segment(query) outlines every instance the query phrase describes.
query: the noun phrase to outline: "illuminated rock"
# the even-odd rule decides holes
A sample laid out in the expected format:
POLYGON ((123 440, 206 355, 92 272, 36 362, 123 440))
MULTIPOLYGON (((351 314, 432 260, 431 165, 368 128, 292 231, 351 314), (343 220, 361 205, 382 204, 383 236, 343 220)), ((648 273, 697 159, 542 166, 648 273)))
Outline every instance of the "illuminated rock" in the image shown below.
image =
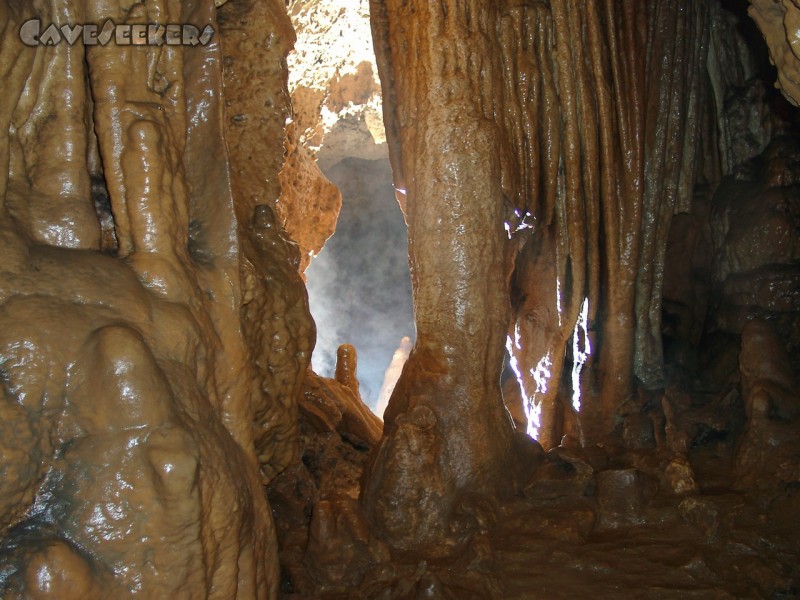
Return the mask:
POLYGON ((778 70, 778 80, 775 84, 795 106, 800 106, 800 36, 800 4, 795 0, 751 0, 750 16, 756 21, 764 36, 769 47, 771 60, 778 70))

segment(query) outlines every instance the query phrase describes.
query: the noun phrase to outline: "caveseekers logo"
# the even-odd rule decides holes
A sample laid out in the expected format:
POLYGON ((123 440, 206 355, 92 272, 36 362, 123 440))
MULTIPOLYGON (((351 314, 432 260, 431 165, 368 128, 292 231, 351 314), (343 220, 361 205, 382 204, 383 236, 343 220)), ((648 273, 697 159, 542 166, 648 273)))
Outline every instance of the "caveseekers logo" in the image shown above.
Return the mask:
POLYGON ((212 39, 214 32, 212 25, 206 25, 202 31, 190 24, 116 24, 109 19, 101 26, 94 24, 57 25, 51 24, 43 29, 40 19, 32 19, 24 23, 20 30, 20 40, 28 46, 54 46, 63 42, 71 46, 81 39, 86 46, 104 46, 112 42, 118 45, 160 46, 165 45, 205 46, 212 39))

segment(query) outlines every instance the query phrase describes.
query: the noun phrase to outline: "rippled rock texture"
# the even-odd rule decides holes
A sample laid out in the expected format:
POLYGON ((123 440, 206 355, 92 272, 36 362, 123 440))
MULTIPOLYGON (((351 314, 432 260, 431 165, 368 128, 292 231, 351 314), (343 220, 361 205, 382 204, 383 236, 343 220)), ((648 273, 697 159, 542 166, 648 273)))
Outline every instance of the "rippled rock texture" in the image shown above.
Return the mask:
POLYGON ((327 171, 339 161, 348 157, 366 160, 386 159, 386 150, 382 111, 382 97, 371 37, 368 0, 293 0, 287 7, 297 34, 296 50, 289 58, 290 79, 289 84, 295 111, 299 138, 317 158, 323 171, 327 171))
MULTIPOLYGON (((524 471, 515 461, 524 451, 516 442, 498 390, 505 340, 532 432, 546 450, 560 446, 649 448, 670 447, 677 454, 662 461, 664 489, 678 495, 699 490, 687 453, 696 434, 681 451, 680 411, 661 398, 670 382, 663 355, 662 320, 666 258, 674 215, 692 211, 695 196, 708 216, 710 198, 721 178, 763 150, 778 130, 763 101, 747 108, 732 95, 753 86, 752 98, 761 99, 735 29, 716 3, 700 1, 579 3, 562 1, 524 3, 468 2, 413 3, 388 0, 372 3, 373 28, 384 96, 385 122, 396 187, 407 218, 418 337, 388 406, 383 440, 366 472, 361 498, 372 524, 394 548, 435 558, 458 552, 486 525, 470 494, 504 497, 524 471)), ((596 481, 600 523, 635 523, 649 498, 646 476, 606 464, 596 481)), ((707 223, 687 257, 705 269, 699 297, 691 299, 689 334, 699 345, 711 292, 711 237, 707 223)), ((744 243, 769 253, 780 246, 771 234, 768 241, 744 243)))
POLYGON ((708 3, 617 2, 576 7, 568 2, 533 3, 445 2, 425 6, 392 1, 372 3, 373 26, 385 103, 385 118, 396 187, 404 191, 418 338, 387 409, 385 438, 366 481, 364 497, 374 523, 398 546, 446 554, 460 533, 442 529, 464 492, 494 490, 509 484, 515 453, 511 423, 502 403, 499 383, 506 337, 534 433, 546 448, 554 447, 567 432, 589 441, 618 435, 620 407, 633 390, 634 374, 646 388, 663 385, 660 327, 663 256, 672 213, 688 208, 701 161, 700 133, 708 126, 706 78, 700 72, 708 51, 708 3), (584 319, 583 346, 595 348, 586 383, 587 402, 580 416, 558 396, 567 350, 579 319, 584 319))
MULTIPOLYGON (((260 141, 259 161, 246 162, 234 148, 238 169, 232 169, 225 139, 234 138, 234 125, 224 121, 222 41, 227 7, 217 16, 214 2, 2 2, 2 159, 0 227, 4 259, 0 299, 0 360, 3 375, 0 587, 4 598, 267 598, 276 596, 278 565, 274 526, 261 484, 291 462, 296 425, 295 398, 313 346, 314 329, 299 276, 297 247, 286 239, 268 200, 278 193, 278 173, 283 157, 283 115, 279 109, 255 115, 278 135, 260 141), (24 46, 18 37, 21 23, 36 16, 45 24, 186 22, 215 28, 215 36, 206 46, 24 46), (273 182, 263 196, 248 193, 255 178, 273 182)), ((275 18, 262 19, 254 38, 268 67, 263 95, 276 107, 286 95, 283 60, 293 38, 282 4, 258 4, 275 18)), ((233 85, 226 98, 242 103, 233 85)))
POLYGON ((295 32, 286 14, 286 7, 278 2, 261 2, 253 0, 242 0, 228 5, 219 13, 223 36, 225 109, 226 113, 226 139, 230 153, 235 185, 234 194, 248 205, 269 205, 276 214, 276 220, 288 233, 299 249, 299 272, 304 273, 313 254, 318 254, 334 230, 342 196, 320 171, 300 136, 296 124, 290 124, 295 115, 287 88, 286 56, 292 48, 295 40, 295 32), (280 144, 284 146, 284 152, 277 151, 280 144))
MULTIPOLYGON (((792 121, 780 123, 730 19, 708 0, 371 1, 370 8, 394 181, 408 227, 417 336, 380 424, 361 401, 354 347, 341 346, 333 380, 307 371, 315 333, 300 272, 328 234, 337 200, 301 145, 313 139, 318 115, 360 103, 364 124, 377 91, 372 66, 324 77, 325 107, 309 92, 292 130, 285 62, 294 35, 284 5, 273 0, 106 2, 0 1, 2 59, 0 213, 3 264, 0 281, 0 594, 5 598, 342 598, 453 598, 608 597, 791 597, 799 595, 800 404, 798 400, 798 149, 792 121), (186 21, 215 28, 211 43, 202 46, 24 46, 18 28, 32 16, 46 23, 186 21), (514 414, 541 443, 517 431, 504 403, 519 395, 514 414)), ((797 2, 752 2, 788 97, 792 97, 797 2)), ((317 5, 293 3, 295 17, 317 5)))

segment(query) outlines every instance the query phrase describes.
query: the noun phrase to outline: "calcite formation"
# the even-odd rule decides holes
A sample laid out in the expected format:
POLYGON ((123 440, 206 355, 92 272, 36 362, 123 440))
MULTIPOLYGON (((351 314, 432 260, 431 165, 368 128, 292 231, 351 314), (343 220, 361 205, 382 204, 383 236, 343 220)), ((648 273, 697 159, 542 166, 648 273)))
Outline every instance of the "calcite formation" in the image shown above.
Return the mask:
POLYGON ((787 98, 796 106, 800 106, 800 30, 800 4, 795 0, 750 0, 751 7, 749 12, 763 33, 769 48, 771 61, 778 69, 778 80, 776 84, 787 98))
POLYGON ((509 346, 540 442, 546 447, 557 446, 562 434, 572 431, 591 441, 616 431, 619 406, 632 390, 634 372, 646 387, 661 386, 660 305, 664 250, 672 214, 688 207, 696 174, 705 84, 699 69, 707 53, 707 2, 590 4, 579 11, 566 2, 501 5, 483 2, 447 3, 426 7, 389 1, 372 5, 376 46, 384 91, 389 148, 408 223, 418 338, 387 410, 385 449, 419 437, 432 461, 418 467, 436 473, 437 485, 424 487, 403 480, 399 454, 416 454, 411 447, 394 448, 376 462, 365 490, 366 503, 380 527, 392 528, 390 509, 405 497, 426 507, 417 533, 386 532, 397 538, 410 535, 420 542, 445 515, 430 518, 427 503, 447 504, 446 496, 490 482, 497 465, 510 461, 511 431, 498 391, 503 338, 497 327, 510 322, 509 346), (601 329, 604 339, 597 349, 596 393, 581 412, 581 423, 557 401, 566 345, 583 310, 587 311, 591 338, 601 329), (462 447, 462 437, 472 440, 470 449, 462 447))
MULTIPOLYGON (((355 347, 340 346, 332 380, 308 370, 315 337, 301 271, 332 229, 339 196, 312 165, 320 118, 327 112, 372 126, 378 93, 373 62, 356 60, 351 71, 322 72, 319 89, 299 93, 293 123, 285 59, 294 39, 286 5, 273 0, 104 2, 0 0, 0 159, 0 238, 4 255, 0 283, 0 594, 4 598, 462 598, 599 597, 795 597, 800 589, 800 401, 800 308, 797 113, 763 87, 760 63, 724 7, 709 0, 502 1, 476 0, 372 0, 370 7, 394 185, 407 222, 417 334, 381 422, 362 402, 355 347), (186 23, 215 32, 207 44, 190 45, 60 44, 29 46, 20 40, 20 26, 34 17, 44 25, 186 23)), ((765 34, 784 94, 795 102, 797 1, 752 0, 752 12, 765 34)), ((326 13, 319 2, 287 4, 308 32, 337 32, 313 20, 326 13)), ((349 12, 332 0, 335 16, 366 16, 365 1, 349 12)))
POLYGON ((467 503, 462 502, 464 494, 495 493, 512 484, 514 433, 501 399, 499 380, 503 360, 504 329, 510 318, 504 260, 507 241, 503 227, 504 201, 498 124, 491 118, 502 67, 481 41, 493 28, 494 9, 481 3, 372 4, 396 188, 406 195, 404 207, 409 230, 409 256, 418 336, 384 415, 385 435, 365 483, 364 496, 370 519, 394 545, 407 550, 422 550, 434 556, 448 553, 464 541, 459 537, 478 524, 467 503), (457 505, 467 504, 460 528, 450 528, 457 505))
POLYGON ((289 86, 294 107, 298 138, 318 160, 320 166, 325 172, 346 157, 374 160, 386 158, 385 136, 382 117, 382 97, 370 32, 368 0, 293 0, 287 7, 297 34, 295 50, 289 57, 289 86))
MULTIPOLYGON (((280 133, 266 163, 231 171, 227 149, 219 27, 214 2, 83 3, 3 3, 3 132, 0 138, 3 248, 2 309, 3 429, 0 586, 4 598, 115 598, 137 595, 148 597, 268 598, 276 595, 278 579, 274 526, 261 483, 290 462, 295 428, 295 398, 313 346, 313 328, 299 275, 297 250, 283 236, 267 201, 247 194, 245 183, 261 168, 276 183, 283 151, 281 114, 270 111, 280 133), (217 35, 205 46, 60 45, 27 47, 19 39, 20 24, 32 18, 61 25, 112 20, 117 24, 190 23, 212 26, 217 35)), ((260 37, 285 41, 267 50, 277 73, 292 37, 285 13, 282 20, 265 21, 260 37)), ((286 94, 283 77, 272 80, 274 100, 286 94)))
MULTIPOLYGON (((462 497, 478 492, 501 498, 521 472, 513 459, 525 450, 516 445, 497 390, 501 365, 499 326, 508 322, 508 346, 532 432, 546 450, 559 446, 654 448, 667 444, 678 454, 660 463, 662 489, 676 495, 699 491, 687 454, 698 439, 692 435, 682 450, 676 434, 665 439, 663 431, 676 431, 680 413, 665 403, 664 415, 652 414, 653 397, 666 386, 661 325, 664 270, 673 215, 691 210, 696 191, 705 194, 738 162, 765 148, 764 141, 745 148, 715 146, 717 126, 724 121, 732 137, 733 112, 726 113, 716 94, 733 85, 712 71, 728 60, 736 35, 722 23, 711 38, 712 25, 723 17, 710 2, 503 3, 446 1, 433 5, 389 1, 372 3, 373 29, 384 96, 385 121, 398 198, 406 214, 418 337, 386 410, 384 437, 366 471, 362 500, 373 525, 393 547, 438 558, 463 550, 462 541, 481 530, 481 512, 462 497), (497 464, 503 464, 504 477, 496 478, 497 464)), ((628 516, 604 520, 604 511, 642 488, 641 467, 609 474, 605 466, 596 477, 600 525, 641 522, 636 507, 609 511, 628 516)), ((752 126, 761 140, 770 138, 770 118, 752 126)), ((765 252, 781 251, 765 242, 765 252)))
POLYGON ((335 186, 326 179, 299 137, 296 125, 289 125, 295 114, 287 89, 286 56, 293 47, 295 33, 284 6, 277 2, 260 2, 244 0, 229 4, 220 13, 220 25, 222 29, 224 59, 223 63, 227 141, 231 158, 234 195, 241 200, 245 215, 237 215, 247 223, 247 208, 257 205, 267 205, 276 213, 277 221, 289 234, 298 247, 300 256, 298 271, 304 272, 313 254, 318 254, 334 230, 342 198, 335 186), (283 143, 284 151, 259 151, 266 139, 274 144, 283 143))

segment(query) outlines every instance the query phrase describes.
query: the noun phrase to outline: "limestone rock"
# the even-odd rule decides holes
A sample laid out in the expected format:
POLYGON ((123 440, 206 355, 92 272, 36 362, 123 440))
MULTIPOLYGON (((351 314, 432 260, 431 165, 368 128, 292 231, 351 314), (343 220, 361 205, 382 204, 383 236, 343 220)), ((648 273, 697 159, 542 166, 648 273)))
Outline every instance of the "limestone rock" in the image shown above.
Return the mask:
POLYGON ((800 106, 800 42, 798 42, 798 33, 800 29, 800 7, 796 0, 751 0, 750 16, 756 21, 766 40, 770 50, 770 56, 772 63, 778 68, 778 81, 776 85, 795 106, 800 106))
POLYGON ((740 334, 746 323, 754 318, 766 318, 777 324, 781 337, 791 352, 800 347, 800 294, 798 284, 800 277, 800 237, 796 224, 800 218, 800 207, 796 200, 796 183, 800 178, 800 148, 793 137, 779 137, 774 140, 763 154, 743 166, 740 176, 724 178, 712 202, 711 223, 715 253, 713 272, 714 291, 713 326, 723 331, 740 334))
POLYGON ((717 533, 719 526, 719 512, 712 502, 701 498, 691 497, 682 501, 679 505, 678 509, 682 517, 685 521, 698 529, 704 536, 707 541, 713 540, 717 533))
POLYGON ((646 506, 654 494, 654 483, 643 473, 635 469, 617 469, 603 471, 596 473, 598 512, 598 523, 601 527, 613 529, 619 527, 640 524, 644 522, 646 506))
POLYGON ((286 129, 286 158, 280 173, 281 194, 276 206, 288 234, 300 246, 300 272, 304 273, 313 257, 321 252, 325 243, 334 232, 342 201, 342 197, 339 190, 321 171, 315 160, 308 150, 298 138, 297 123, 290 123, 286 129))
POLYGON ((318 253, 334 230, 341 200, 338 190, 323 175, 299 139, 296 125, 289 123, 294 114, 286 86, 286 57, 295 42, 295 35, 283 4, 275 0, 267 2, 245 0, 226 4, 220 11, 220 22, 225 59, 224 64, 225 99, 227 118, 226 142, 231 156, 233 191, 239 207, 237 214, 244 224, 250 219, 255 206, 267 205, 276 213, 278 222, 299 246, 300 254, 299 272, 304 272, 312 255, 318 253))
POLYGON ((668 491, 679 496, 698 493, 699 489, 692 467, 687 458, 683 456, 676 456, 665 465, 663 483, 668 491))
POLYGON ((277 194, 278 171, 283 160, 283 107, 262 114, 264 106, 283 92, 283 58, 292 36, 280 2, 231 3, 220 10, 234 21, 255 11, 261 19, 234 41, 236 28, 218 24, 214 1, 164 3, 1 3, 4 72, 0 150, 10 167, 0 178, 0 230, 5 258, 0 285, 0 363, 3 369, 0 504, 0 596, 12 598, 119 598, 134 594, 156 598, 274 598, 278 584, 276 535, 258 472, 254 424, 274 443, 262 469, 268 478, 293 454, 297 384, 308 362, 313 331, 292 251, 265 211, 277 194), (18 39, 21 22, 33 16, 45 22, 190 23, 210 25, 218 34, 205 46, 68 45, 28 48, 18 39), (233 126, 265 116, 263 127, 239 128, 239 133, 278 132, 275 145, 262 146, 254 161, 244 155, 233 126), (222 42, 228 66, 250 74, 251 98, 229 77, 230 123, 225 121, 222 42), (273 43, 250 59, 246 51, 266 39, 273 43), (231 169, 232 154, 243 168, 231 169))
POLYGON ((538 467, 533 476, 524 488, 524 494, 528 499, 537 504, 557 503, 581 498, 590 491, 594 484, 594 472, 591 466, 578 453, 561 448, 556 448, 547 453, 547 462, 538 467))
POLYGON ((321 589, 328 587, 347 589, 361 582, 368 571, 376 564, 389 561, 388 547, 379 540, 371 538, 369 526, 356 499, 346 497, 319 501, 314 507, 311 518, 308 545, 304 559, 312 576, 323 582, 321 589))
POLYGON ((352 389, 335 380, 323 378, 309 371, 305 380, 298 413, 298 454, 291 465, 268 486, 268 495, 276 517, 284 588, 310 595, 325 592, 348 593, 376 568, 390 561, 384 544, 372 534, 361 505, 357 502, 362 471, 369 452, 380 438, 382 423, 363 403, 352 389))
POLYGON ((740 368, 742 375, 742 386, 747 420, 744 432, 738 446, 734 469, 738 487, 761 486, 769 487, 786 484, 793 485, 800 481, 800 444, 797 439, 800 423, 800 406, 796 392, 797 384, 782 341, 770 325, 762 321, 751 321, 743 331, 740 358, 740 368))
POLYGON ((289 87, 292 95, 298 131, 298 138, 318 160, 321 168, 326 171, 346 156, 370 160, 386 158, 387 153, 382 113, 382 99, 373 49, 369 17, 369 2, 365 0, 317 0, 309 1, 293 0, 289 5, 289 13, 297 33, 295 51, 289 58, 289 87))
POLYGON ((354 442, 374 446, 380 438, 382 431, 382 422, 363 402, 353 390, 339 381, 320 377, 309 371, 304 384, 304 392, 300 407, 306 417, 314 422, 319 431, 336 431, 354 442))

